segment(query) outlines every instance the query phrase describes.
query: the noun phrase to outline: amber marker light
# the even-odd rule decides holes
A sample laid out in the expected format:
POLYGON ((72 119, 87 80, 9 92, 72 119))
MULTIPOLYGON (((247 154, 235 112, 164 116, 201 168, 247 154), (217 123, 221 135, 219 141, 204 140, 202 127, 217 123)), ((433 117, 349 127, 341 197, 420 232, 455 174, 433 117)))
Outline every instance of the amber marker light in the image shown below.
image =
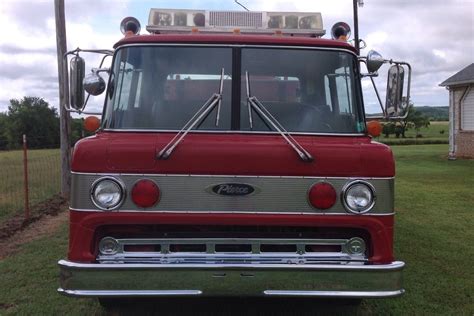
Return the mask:
POLYGON ((381 135, 382 129, 382 124, 378 121, 373 121, 375 120, 367 122, 367 130, 369 135, 373 137, 377 137, 381 135))
POLYGON ((100 119, 95 116, 88 116, 84 121, 84 129, 89 132, 94 132, 100 128, 101 121, 100 120, 100 119))

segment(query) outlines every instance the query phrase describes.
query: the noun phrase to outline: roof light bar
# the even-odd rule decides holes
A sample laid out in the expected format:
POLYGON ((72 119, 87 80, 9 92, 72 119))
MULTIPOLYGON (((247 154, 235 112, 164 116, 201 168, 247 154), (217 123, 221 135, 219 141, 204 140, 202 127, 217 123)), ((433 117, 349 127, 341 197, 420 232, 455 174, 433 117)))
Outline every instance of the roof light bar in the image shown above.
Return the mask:
POLYGON ((321 36, 325 35, 321 14, 314 12, 299 13, 295 12, 288 12, 226 11, 183 10, 179 9, 151 9, 147 29, 151 33, 164 33, 189 32, 194 29, 198 28, 200 32, 231 32, 236 28, 240 29, 242 33, 260 33, 273 34, 278 30, 285 34, 321 36))

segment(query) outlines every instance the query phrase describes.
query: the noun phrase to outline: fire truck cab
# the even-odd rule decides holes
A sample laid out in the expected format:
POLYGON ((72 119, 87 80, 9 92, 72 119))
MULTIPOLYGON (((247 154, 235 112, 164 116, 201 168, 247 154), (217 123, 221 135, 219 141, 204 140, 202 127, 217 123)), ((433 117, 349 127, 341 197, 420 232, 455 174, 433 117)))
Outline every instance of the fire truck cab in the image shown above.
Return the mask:
MULTIPOLYGON (((84 79, 84 61, 78 54, 89 50, 71 51, 71 109, 84 113, 84 89, 93 96, 105 91, 105 100, 100 127, 93 136, 81 140, 75 146, 72 158, 69 250, 67 260, 60 260, 60 293, 70 296, 103 298, 181 296, 298 296, 355 298, 401 296, 403 262, 395 260, 393 255, 395 166, 391 148, 372 140, 367 128, 362 95, 360 62, 367 64, 368 76, 374 75, 381 64, 388 62, 375 53, 361 59, 353 46, 345 41, 320 38, 325 34, 320 13, 204 11, 151 9, 147 35, 138 35, 140 27, 136 19, 128 18, 122 24, 125 37, 116 44, 113 51, 93 51, 112 57, 111 67, 95 69, 84 79), (107 85, 100 74, 108 73, 107 85)), ((392 107, 403 107, 400 87, 402 66, 400 62, 390 81, 392 107)))

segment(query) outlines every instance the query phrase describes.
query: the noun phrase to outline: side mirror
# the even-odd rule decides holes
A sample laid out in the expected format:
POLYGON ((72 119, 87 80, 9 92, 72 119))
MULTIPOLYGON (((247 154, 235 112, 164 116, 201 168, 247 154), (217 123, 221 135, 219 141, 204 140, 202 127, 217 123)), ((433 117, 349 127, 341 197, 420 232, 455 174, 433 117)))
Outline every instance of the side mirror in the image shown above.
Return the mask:
POLYGON ((398 116, 402 114, 408 106, 406 98, 403 98, 404 77, 405 71, 403 67, 399 63, 391 66, 388 72, 387 83, 387 88, 385 108, 385 113, 390 117, 394 116, 398 116))
POLYGON ((96 96, 101 94, 105 91, 106 85, 105 80, 99 75, 95 72, 93 72, 89 74, 83 79, 83 83, 85 91, 91 95, 96 96))
POLYGON ((70 64, 70 79, 69 83, 70 91, 70 101, 71 107, 77 110, 82 110, 84 106, 84 92, 83 81, 85 74, 85 63, 84 59, 77 55, 71 59, 70 64))
POLYGON ((367 61, 366 63, 369 73, 376 73, 378 70, 385 62, 384 58, 377 52, 373 50, 370 50, 367 56, 367 61))

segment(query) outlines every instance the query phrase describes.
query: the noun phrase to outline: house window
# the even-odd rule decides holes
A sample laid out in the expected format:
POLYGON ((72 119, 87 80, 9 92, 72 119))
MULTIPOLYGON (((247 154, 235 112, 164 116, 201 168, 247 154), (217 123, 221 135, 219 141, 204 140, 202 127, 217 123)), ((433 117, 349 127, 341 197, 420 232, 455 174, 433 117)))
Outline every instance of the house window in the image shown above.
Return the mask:
POLYGON ((474 131, 474 86, 471 86, 467 94, 462 101, 461 106, 461 129, 467 131, 474 131))

